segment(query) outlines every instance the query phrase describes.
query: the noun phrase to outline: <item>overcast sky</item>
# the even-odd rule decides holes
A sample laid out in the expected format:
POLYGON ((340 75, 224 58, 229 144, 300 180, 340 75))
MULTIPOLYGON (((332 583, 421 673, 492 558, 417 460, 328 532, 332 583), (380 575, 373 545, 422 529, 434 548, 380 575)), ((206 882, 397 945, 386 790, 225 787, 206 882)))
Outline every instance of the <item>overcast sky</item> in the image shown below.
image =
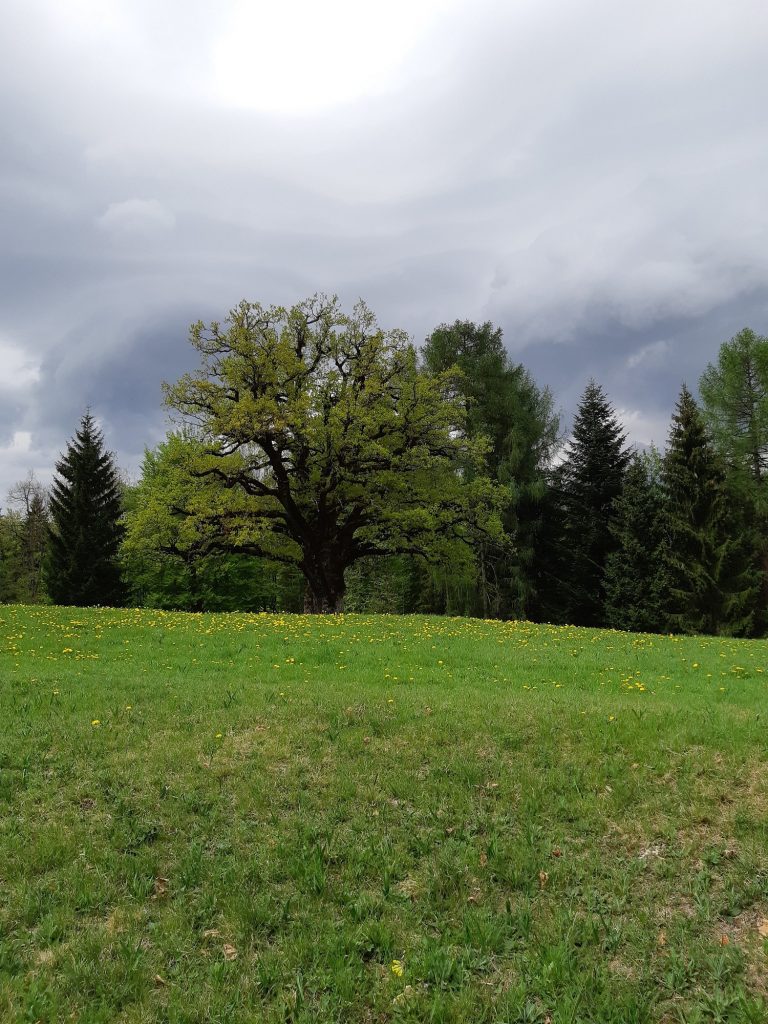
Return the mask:
POLYGON ((196 364, 186 336, 192 320, 221 318, 241 298, 288 305, 316 291, 337 292, 346 306, 363 296, 386 327, 403 327, 420 343, 435 324, 460 318, 499 323, 511 353, 552 389, 568 420, 590 375, 603 384, 636 443, 664 442, 671 409, 683 378, 692 386, 721 343, 746 324, 768 334, 768 5, 762 0, 646 0, 641 4, 608 0, 279 0, 3 0, 0 26, 0 496, 32 467, 44 480, 89 403, 126 472, 136 473, 144 447, 158 442, 166 428, 159 384, 196 364))

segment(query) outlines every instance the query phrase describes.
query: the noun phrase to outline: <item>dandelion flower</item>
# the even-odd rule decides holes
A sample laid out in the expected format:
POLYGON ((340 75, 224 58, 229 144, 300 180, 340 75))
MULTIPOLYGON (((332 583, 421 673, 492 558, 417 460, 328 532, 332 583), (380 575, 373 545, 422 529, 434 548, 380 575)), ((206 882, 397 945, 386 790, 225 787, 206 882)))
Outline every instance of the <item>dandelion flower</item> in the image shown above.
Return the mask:
POLYGON ((101 724, 99 719, 95 719, 90 722, 93 727, 97 727, 101 724))
POLYGON ((393 959, 390 966, 391 973, 397 977, 402 977, 404 970, 404 966, 401 960, 397 959, 393 959))

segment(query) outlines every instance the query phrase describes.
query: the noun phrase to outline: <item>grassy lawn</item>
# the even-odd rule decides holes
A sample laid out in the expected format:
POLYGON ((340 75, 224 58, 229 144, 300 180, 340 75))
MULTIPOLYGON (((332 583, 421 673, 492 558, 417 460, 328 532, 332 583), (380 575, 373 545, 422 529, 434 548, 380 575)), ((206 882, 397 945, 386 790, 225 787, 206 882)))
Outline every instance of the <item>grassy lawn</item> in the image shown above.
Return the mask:
POLYGON ((412 617, 201 616, 133 611, 0 607, 0 1020, 36 1022, 457 1022, 470 1023, 768 1022, 768 643, 704 638, 665 638, 511 623, 412 617))

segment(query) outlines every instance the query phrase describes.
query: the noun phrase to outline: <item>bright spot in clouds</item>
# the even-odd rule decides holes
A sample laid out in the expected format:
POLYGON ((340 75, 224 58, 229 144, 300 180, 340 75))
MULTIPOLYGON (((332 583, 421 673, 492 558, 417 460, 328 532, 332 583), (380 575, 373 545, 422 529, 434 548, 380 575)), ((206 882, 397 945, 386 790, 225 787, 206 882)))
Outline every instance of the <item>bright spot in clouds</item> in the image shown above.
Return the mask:
POLYGON ((39 361, 19 347, 10 342, 0 338, 0 387, 11 389, 22 388, 37 381, 40 373, 39 361))
POLYGON ((98 219, 98 223, 101 228, 120 235, 145 235, 170 229, 175 225, 175 219, 171 211, 156 199, 147 200, 135 198, 110 204, 105 211, 98 219))
POLYGON ((227 105, 280 113, 306 113, 387 91, 397 82, 399 68, 415 46, 455 3, 438 0, 389 0, 385 3, 356 0, 283 0, 279 4, 241 0, 232 7, 226 26, 214 45, 214 95, 227 105))

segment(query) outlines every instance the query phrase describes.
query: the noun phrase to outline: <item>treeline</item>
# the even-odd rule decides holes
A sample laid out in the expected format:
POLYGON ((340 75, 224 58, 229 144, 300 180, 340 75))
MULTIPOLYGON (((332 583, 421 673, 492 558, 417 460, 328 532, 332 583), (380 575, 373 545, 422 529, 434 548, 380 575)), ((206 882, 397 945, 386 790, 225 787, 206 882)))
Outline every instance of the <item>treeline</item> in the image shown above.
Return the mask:
POLYGON ((671 420, 666 450, 632 451, 615 411, 598 383, 590 382, 581 398, 570 438, 564 440, 551 393, 508 357, 499 328, 459 321, 434 330, 417 356, 399 334, 381 332, 364 306, 348 318, 332 303, 308 303, 287 311, 244 304, 230 314, 227 331, 195 325, 192 339, 203 355, 204 370, 167 389, 168 403, 186 417, 186 425, 146 454, 138 483, 122 483, 91 417, 87 414, 61 462, 49 497, 31 478, 14 488, 0 520, 0 599, 6 601, 141 605, 189 610, 246 610, 412 612, 516 618, 643 631, 757 636, 768 633, 768 339, 746 328, 725 344, 699 381, 699 401, 684 385, 671 420))

